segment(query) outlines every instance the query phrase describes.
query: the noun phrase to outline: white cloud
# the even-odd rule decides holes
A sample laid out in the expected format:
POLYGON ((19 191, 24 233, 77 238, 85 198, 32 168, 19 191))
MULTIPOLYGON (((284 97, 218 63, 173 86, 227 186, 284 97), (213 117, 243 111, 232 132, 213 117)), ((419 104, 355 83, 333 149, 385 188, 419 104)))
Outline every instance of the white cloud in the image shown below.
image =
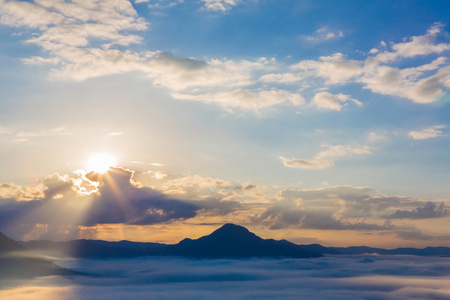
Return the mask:
POLYGON ((347 104, 347 102, 351 101, 360 106, 363 104, 357 100, 352 98, 348 95, 340 94, 334 95, 327 92, 318 92, 313 98, 310 104, 320 109, 325 110, 333 110, 340 111, 343 106, 347 104))
POLYGON ((347 82, 352 79, 354 79, 362 74, 362 67, 363 63, 360 61, 347 59, 347 57, 341 53, 336 53, 331 56, 323 56, 319 58, 319 61, 309 60, 304 60, 290 67, 292 68, 290 69, 299 71, 306 72, 306 75, 324 78, 328 84, 342 84, 347 82))
POLYGON ((321 42, 330 40, 334 39, 343 38, 344 36, 343 32, 341 31, 332 31, 327 27, 322 27, 314 32, 312 35, 304 37, 307 41, 316 42, 321 42))
MULTIPOLYGON (((450 86, 450 67, 445 56, 439 57, 432 62, 414 67, 400 69, 387 64, 401 59, 440 53, 450 50, 450 44, 442 43, 436 43, 436 37, 441 33, 442 25, 435 25, 425 35, 412 37, 410 42, 401 43, 392 45, 393 51, 384 50, 383 52, 375 48, 369 52, 376 56, 370 56, 365 60, 350 60, 341 53, 321 57, 317 60, 305 60, 291 66, 292 73, 269 74, 260 79, 267 82, 290 83, 308 80, 309 77, 316 77, 324 79, 326 85, 346 84, 351 82, 362 83, 364 88, 368 89, 375 93, 405 98, 417 103, 431 103, 439 99, 450 86), (436 74, 430 74, 433 70, 436 74)), ((381 42, 381 49, 387 48, 386 43, 381 42)))
POLYGON ((384 51, 376 55, 375 58, 379 61, 384 63, 393 61, 397 60, 401 58, 406 58, 437 53, 438 54, 448 50, 450 50, 450 44, 443 43, 437 44, 434 43, 438 34, 442 31, 443 25, 439 23, 433 26, 429 29, 425 35, 419 36, 414 36, 410 38, 410 41, 402 43, 394 44, 392 46, 393 51, 384 51))
POLYGON ((420 131, 413 131, 409 132, 409 136, 414 139, 417 140, 434 138, 446 135, 445 134, 442 130, 438 130, 447 127, 444 125, 437 125, 439 126, 435 126, 428 128, 424 129, 420 131))
POLYGON ((25 64, 32 65, 40 65, 49 64, 56 65, 60 63, 61 62, 59 58, 46 58, 35 56, 28 58, 22 58, 22 62, 25 64))
POLYGON ((202 94, 198 95, 188 94, 172 94, 172 97, 176 99, 185 100, 199 101, 207 103, 215 103, 227 108, 240 108, 256 110, 263 108, 268 107, 287 102, 293 105, 304 105, 304 100, 302 96, 298 94, 293 94, 283 90, 276 90, 252 92, 242 89, 234 90, 235 91, 212 94, 202 94))
POLYGON ((444 94, 442 88, 447 87, 450 75, 450 67, 445 67, 441 69, 434 75, 427 77, 423 77, 424 72, 438 69, 441 65, 446 64, 447 58, 441 57, 428 64, 418 67, 401 69, 375 64, 371 61, 365 65, 363 76, 357 80, 365 85, 363 87, 369 89, 373 92, 381 94, 403 97, 411 100, 417 103, 432 103, 444 94))
MULTIPOLYGON (((35 32, 25 41, 41 47, 48 57, 34 56, 22 59, 24 63, 37 65, 49 64, 54 66, 50 74, 56 79, 85 80, 93 77, 137 71, 144 72, 153 83, 170 89, 175 98, 217 104, 228 110, 235 109, 257 110, 285 103, 303 106, 304 100, 298 90, 324 88, 333 85, 357 83, 375 93, 405 98, 417 103, 431 103, 440 98, 450 86, 450 67, 445 56, 440 57, 429 63, 410 68, 393 67, 388 64, 403 58, 445 53, 450 49, 450 44, 435 42, 442 31, 442 26, 438 24, 429 29, 425 35, 412 37, 409 41, 392 45, 389 51, 385 42, 381 42, 379 48, 373 48, 367 60, 353 60, 341 53, 321 57, 317 60, 304 60, 289 66, 279 64, 273 59, 262 58, 254 60, 210 59, 204 61, 193 58, 178 58, 169 53, 158 51, 135 52, 131 46, 142 42, 142 37, 135 33, 147 29, 148 25, 144 19, 138 16, 131 3, 125 0, 103 1, 90 0, 82 1, 44 1, 28 2, 14 1, 0 2, 0 23, 8 26, 32 28, 35 32), (277 84, 292 85, 288 88, 281 89, 277 84)), ((347 94, 316 93, 310 104, 323 110, 339 110, 350 101, 362 104, 347 94)), ((207 10, 224 11, 237 5, 241 1, 229 0, 201 0, 207 10)), ((317 38, 328 39, 343 37, 342 32, 330 30, 324 27, 316 31, 317 38)), ((162 1, 166 3, 182 3, 178 1, 162 1)))
POLYGON ((278 157, 283 161, 283 165, 291 168, 310 169, 321 169, 328 168, 334 166, 334 158, 339 157, 343 157, 355 155, 368 154, 372 154, 371 148, 367 146, 359 147, 352 147, 348 145, 337 145, 333 146, 329 145, 323 145, 329 149, 320 152, 312 159, 287 158, 282 156, 278 157))
POLYGON ((230 9, 237 5, 240 1, 241 0, 201 0, 204 4, 204 8, 208 10, 215 11, 225 11, 230 9))
POLYGON ((366 154, 372 154, 371 149, 371 148, 367 146, 359 147, 352 147, 348 145, 337 145, 333 146, 329 145, 325 145, 329 148, 328 149, 320 152, 319 153, 316 157, 317 158, 328 158, 346 156, 351 156, 355 154, 357 155, 366 154))

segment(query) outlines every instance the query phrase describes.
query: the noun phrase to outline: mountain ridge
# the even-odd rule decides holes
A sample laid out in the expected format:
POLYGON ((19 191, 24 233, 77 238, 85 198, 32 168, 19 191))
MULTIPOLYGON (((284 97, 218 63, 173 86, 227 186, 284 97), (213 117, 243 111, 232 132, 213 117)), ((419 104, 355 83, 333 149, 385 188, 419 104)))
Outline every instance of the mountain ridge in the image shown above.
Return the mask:
POLYGON ((196 239, 185 238, 176 244, 146 243, 126 241, 113 242, 98 240, 76 240, 63 242, 35 241, 23 242, 22 244, 31 249, 49 255, 52 251, 59 250, 60 254, 80 258, 121 258, 145 256, 176 256, 192 258, 236 258, 269 257, 311 258, 326 255, 355 255, 364 254, 397 255, 438 256, 450 256, 450 248, 446 247, 406 248, 386 249, 363 246, 337 247, 326 247, 319 244, 298 245, 286 240, 263 239, 242 226, 228 223, 209 234, 196 239))
POLYGON ((83 275, 80 273, 63 268, 44 258, 3 234, 0 232, 0 280, 5 279, 28 279, 41 276, 58 275, 66 276, 77 275, 83 275))

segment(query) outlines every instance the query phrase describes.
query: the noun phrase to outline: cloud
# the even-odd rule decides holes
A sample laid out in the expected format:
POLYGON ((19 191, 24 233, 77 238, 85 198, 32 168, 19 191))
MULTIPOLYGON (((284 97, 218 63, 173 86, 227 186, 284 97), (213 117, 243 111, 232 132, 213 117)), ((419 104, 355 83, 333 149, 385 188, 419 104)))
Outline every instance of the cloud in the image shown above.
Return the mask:
POLYGON ((241 89, 230 92, 212 94, 203 94, 199 95, 181 94, 172 94, 173 99, 197 101, 208 103, 216 103, 225 108, 229 109, 236 108, 240 108, 252 110, 257 110, 286 102, 298 106, 304 104, 304 99, 301 95, 292 93, 282 90, 275 90, 252 92, 241 89))
POLYGON ((88 45, 88 39, 99 39, 104 47, 109 47, 113 45, 120 45, 124 46, 140 42, 141 38, 135 35, 121 33, 125 31, 145 30, 147 25, 143 18, 139 18, 129 1, 119 0, 110 3, 100 1, 66 2, 41 1, 33 3, 18 1, 3 2, 0 7, 2 15, 0 19, 1 24, 18 27, 23 26, 40 29, 42 34, 32 38, 28 42, 37 44, 52 52, 58 52, 58 46, 77 47, 88 45))
POLYGON ((276 200, 263 212, 254 215, 251 219, 254 224, 263 224, 272 229, 299 228, 306 229, 333 230, 378 231, 390 232, 400 229, 406 232, 412 228, 398 227, 393 224, 373 217, 374 213, 391 207, 407 200, 403 198, 389 197, 381 197, 377 195, 371 195, 371 190, 366 187, 336 186, 316 189, 286 189, 278 191, 276 195, 276 200))
POLYGON ((396 227, 388 223, 378 224, 374 222, 368 222, 339 218, 326 210, 314 209, 307 209, 299 207, 281 206, 274 206, 270 207, 263 213, 255 215, 252 219, 252 221, 258 224, 264 224, 271 229, 299 228, 304 229, 335 230, 346 230, 369 231, 382 231, 391 230, 396 227))
MULTIPOLYGON (((134 46, 143 42, 143 38, 137 33, 147 30, 149 23, 138 15, 129 1, 117 0, 112 4, 107 1, 84 1, 60 2, 42 1, 35 2, 9 1, 0 3, 0 23, 6 26, 31 29, 34 33, 29 35, 25 42, 40 46, 47 57, 33 56, 22 59, 24 63, 37 65, 48 64, 52 66, 50 75, 56 79, 71 80, 85 80, 94 77, 138 71, 144 73, 154 84, 167 88, 174 98, 218 105, 231 112, 237 109, 258 110, 283 104, 304 105, 305 100, 299 91, 308 90, 316 92, 310 106, 323 110, 341 110, 348 102, 361 103, 350 96, 340 93, 334 95, 325 92, 317 93, 317 88, 356 83, 374 93, 405 98, 417 103, 431 103, 443 96, 450 87, 450 67, 445 56, 439 57, 430 63, 403 69, 390 65, 403 58, 442 54, 450 49, 450 44, 437 42, 442 33, 442 24, 434 24, 425 35, 413 37, 408 41, 388 46, 383 41, 378 48, 373 48, 365 60, 349 59, 344 53, 337 53, 314 60, 303 60, 291 65, 280 64, 273 58, 259 58, 250 60, 182 58, 159 50, 139 51, 132 50, 134 46), (286 88, 279 88, 282 83, 286 88)), ((232 0, 202 0, 201 3, 206 10, 225 11, 238 5, 242 1, 232 0)), ((320 29, 310 38, 317 41, 343 37, 343 32, 329 30, 325 27, 320 29)), ((148 5, 178 5, 183 1, 153 1, 148 5)))
MULTIPOLYGON (((438 100, 450 86, 450 69, 445 56, 439 57, 433 61, 419 66, 401 69, 387 65, 401 59, 434 54, 440 54, 450 50, 450 44, 444 43, 436 43, 437 36, 442 33, 442 24, 437 24, 428 30, 425 35, 412 37, 410 42, 391 44, 392 51, 385 50, 381 52, 375 48, 371 50, 369 56, 364 60, 349 60, 343 53, 336 53, 330 56, 323 56, 316 60, 305 60, 291 66, 291 70, 299 73, 284 73, 263 77, 264 80, 271 80, 283 83, 298 81, 306 81, 311 77, 316 77, 324 79, 326 85, 332 85, 352 83, 361 83, 364 89, 368 89, 375 93, 405 98, 417 103, 431 103, 438 100)), ((381 48, 386 49, 387 45, 382 41, 381 48)))
POLYGON ((232 8, 238 4, 242 0, 201 0, 204 4, 204 8, 208 10, 215 11, 226 11, 232 8))
POLYGON ((313 42, 320 42, 327 41, 335 39, 343 38, 344 36, 343 32, 341 31, 331 31, 326 27, 322 27, 315 31, 313 35, 307 36, 304 38, 308 41, 313 42))
POLYGON ((183 4, 184 2, 184 0, 150 0, 152 1, 146 0, 136 0, 135 3, 151 2, 148 5, 149 8, 154 9, 163 9, 172 7, 183 4))
POLYGON ((123 132, 111 132, 106 135, 110 136, 119 136, 123 135, 123 132))
POLYGON ((372 142, 377 142, 382 141, 387 139, 387 137, 381 134, 375 132, 371 132, 367 135, 367 139, 372 142))
POLYGON ((432 54, 439 54, 445 51, 450 50, 450 44, 443 43, 435 44, 435 41, 438 35, 438 34, 442 32, 443 24, 437 23, 429 29, 425 35, 419 36, 415 36, 411 37, 409 41, 403 43, 393 44, 391 48, 394 51, 384 51, 378 54, 374 57, 379 61, 384 63, 397 60, 401 58, 407 58, 432 54))
POLYGON ((331 110, 340 111, 344 105, 346 105, 349 101, 353 102, 359 106, 363 104, 357 100, 352 98, 348 95, 340 94, 334 95, 327 92, 318 92, 313 98, 310 104, 320 109, 325 110, 331 110))
POLYGON ((354 147, 347 145, 324 145, 328 147, 328 149, 320 152, 318 153, 317 158, 329 158, 345 156, 351 156, 355 154, 357 155, 366 154, 372 154, 371 149, 371 148, 367 146, 359 147, 354 147))
POLYGON ((173 195, 180 199, 191 202, 198 206, 200 208, 197 214, 204 216, 223 216, 243 208, 238 198, 235 187, 229 181, 218 178, 204 177, 197 175, 193 175, 169 180, 166 182, 159 185, 158 190, 168 195, 173 195))
POLYGON ((448 287, 449 265, 448 259, 437 257, 391 256, 358 255, 356 256, 330 256, 314 259, 259 259, 237 260, 192 260, 173 258, 142 258, 123 260, 78 260, 67 262, 62 262, 64 266, 96 276, 79 276, 68 279, 60 277, 46 277, 37 279, 0 290, 0 297, 5 300, 20 299, 32 294, 35 300, 56 299, 83 299, 90 300, 104 298, 106 288, 110 299, 148 299, 149 297, 157 299, 277 299, 340 299, 344 300, 359 299, 447 299, 450 295, 448 287), (365 261, 372 263, 361 263, 365 261))
POLYGON ((335 186, 315 189, 284 189, 277 192, 275 198, 263 212, 254 214, 251 218, 251 224, 261 224, 271 229, 285 229, 290 228, 324 230, 346 230, 372 232, 383 234, 395 235, 403 239, 412 240, 439 240, 441 236, 424 234, 420 229, 408 224, 395 224, 390 221, 399 218, 389 217, 394 214, 394 209, 400 207, 409 207, 418 202, 414 199, 404 197, 373 194, 372 189, 365 187, 335 186))
POLYGON ((319 169, 328 168, 334 166, 333 158, 340 157, 365 154, 372 154, 371 148, 367 146, 359 147, 352 147, 348 145, 323 145, 329 149, 320 152, 316 155, 314 159, 309 159, 287 158, 282 156, 278 157, 282 160, 284 166, 293 168, 310 169, 319 169))
POLYGON ((305 60, 291 66, 291 70, 305 72, 307 76, 312 76, 324 78, 327 84, 333 85, 346 83, 351 80, 356 78, 362 74, 363 70, 362 68, 363 62, 355 60, 349 60, 346 56, 341 53, 336 53, 331 56, 323 56, 319 58, 319 61, 309 60, 305 60))
POLYGON ((47 229, 44 236, 48 238, 76 237, 79 231, 79 226, 92 226, 98 224, 114 224, 145 225, 161 223, 192 218, 196 216, 197 211, 208 208, 197 205, 194 201, 186 201, 171 198, 164 194, 148 187, 135 185, 132 178, 134 172, 119 168, 111 168, 106 174, 102 175, 91 172, 80 178, 72 178, 55 174, 42 179, 41 191, 34 191, 34 197, 26 196, 17 187, 3 186, 0 190, 0 196, 10 196, 0 202, 0 227, 2 231, 11 232, 15 236, 23 236, 38 224, 47 224, 47 229), (98 189, 93 194, 92 189, 98 189), (28 201, 18 200, 24 198, 28 201))
MULTIPOLYGON (((105 174, 79 172, 72 176, 55 174, 45 177, 39 185, 32 187, 26 187, 10 184, 0 185, 0 231, 18 239, 28 240, 33 239, 75 239, 89 232, 93 233, 112 228, 133 228, 137 226, 164 224, 165 228, 183 228, 191 223, 214 223, 237 222, 270 229, 349 230, 379 235, 397 236, 403 239, 436 241, 445 239, 445 235, 439 235, 439 230, 431 235, 414 220, 429 218, 439 218, 449 216, 444 204, 406 197, 377 194, 369 187, 335 186, 313 189, 286 189, 278 187, 260 186, 250 183, 236 185, 223 179, 195 175, 175 178, 171 175, 155 181, 156 186, 150 187, 133 180, 134 171, 118 168, 112 168, 105 174), (412 220, 405 224, 404 219, 412 220)), ((348 151, 355 151, 345 148, 328 149, 328 156, 348 155, 348 151)))
POLYGON ((386 216, 387 219, 419 219, 438 218, 445 217, 449 215, 448 209, 445 209, 444 202, 442 202, 438 205, 434 202, 429 201, 424 204, 411 211, 405 210, 398 210, 394 213, 386 216))
POLYGON ((3 136, 2 139, 13 142, 26 142, 30 140, 46 137, 56 136, 63 135, 67 135, 72 134, 63 126, 49 129, 37 130, 36 128, 30 129, 21 128, 23 129, 14 128, 2 127, 0 125, 0 137, 3 136))
POLYGON ((437 125, 439 126, 435 126, 428 128, 424 129, 420 131, 410 131, 408 135, 412 138, 416 140, 427 139, 434 138, 442 136, 445 136, 444 132, 438 129, 442 129, 446 127, 445 125, 437 125))
POLYGON ((319 169, 328 168, 334 166, 334 162, 329 160, 322 160, 312 159, 312 160, 293 158, 287 158, 282 156, 278 157, 282 160, 284 166, 292 168, 309 169, 319 169))
MULTIPOLYGON (((160 193, 147 187, 137 187, 132 184, 132 178, 133 172, 117 168, 113 168, 108 171, 107 176, 102 176, 99 191, 99 195, 94 197, 83 225, 90 226, 97 224, 112 224, 119 223, 124 224, 145 225, 161 223, 173 220, 179 220, 188 219, 194 217, 199 207, 191 203, 179 200, 171 199, 160 193)), ((94 181, 97 179, 95 174, 90 173, 85 176, 94 181)))
POLYGON ((356 81, 364 83, 364 88, 369 89, 373 92, 386 95, 396 96, 408 99, 416 103, 431 103, 437 101, 444 93, 443 89, 447 89, 449 84, 448 80, 450 73, 450 67, 441 68, 441 65, 445 64, 447 59, 442 56, 429 64, 423 65, 421 67, 400 69, 392 67, 370 63, 366 64, 363 76, 356 81), (425 71, 431 70, 438 70, 437 74, 427 77, 424 76, 425 71))

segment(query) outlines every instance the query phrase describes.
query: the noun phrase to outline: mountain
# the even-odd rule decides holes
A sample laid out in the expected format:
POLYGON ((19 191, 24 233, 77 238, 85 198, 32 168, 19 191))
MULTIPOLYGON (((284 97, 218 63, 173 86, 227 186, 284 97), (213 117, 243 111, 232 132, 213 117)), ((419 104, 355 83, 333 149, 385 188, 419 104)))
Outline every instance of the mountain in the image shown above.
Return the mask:
POLYGON ((98 245, 110 247, 114 248, 118 248, 139 249, 143 249, 158 248, 166 246, 166 244, 159 243, 145 242, 134 242, 125 240, 112 242, 111 241, 95 240, 86 240, 88 241, 98 245))
POLYGON ((249 231, 244 227, 232 224, 226 224, 209 235, 193 240, 187 238, 174 245, 169 245, 154 243, 141 243, 125 241, 115 242, 110 242, 94 240, 79 240, 63 242, 39 241, 32 241, 23 243, 26 247, 43 254, 59 257, 94 258, 127 258, 141 256, 174 256, 194 258, 239 258, 262 257, 287 257, 296 258, 319 257, 323 255, 306 249, 285 240, 279 241, 270 239, 266 240, 259 237, 249 231))
POLYGON ((309 258, 322 256, 321 254, 307 250, 298 245, 285 240, 278 241, 271 239, 263 239, 250 232, 244 227, 232 224, 226 224, 209 235, 193 240, 187 238, 175 245, 169 245, 163 248, 157 248, 152 251, 153 255, 170 256, 177 256, 193 258, 236 258, 267 257, 309 258))
POLYGON ((11 239, 1 233, 0 234, 0 280, 5 279, 26 279, 40 276, 59 275, 80 275, 80 273, 65 269, 58 266, 50 261, 43 258, 11 239))
MULTIPOLYGON (((33 241, 22 243, 28 248, 45 255, 60 257, 91 258, 101 259, 106 258, 129 258, 141 256, 175 256, 193 258, 240 258, 263 257, 278 257, 301 258, 319 257, 323 255, 337 255, 344 254, 349 255, 368 254, 391 255, 445 256, 450 256, 450 248, 444 247, 429 247, 422 249, 410 248, 386 249, 361 246, 343 247, 325 247, 319 244, 299 245, 284 240, 262 239, 242 226, 231 224, 226 224, 210 234, 197 239, 186 238, 177 244, 170 245, 155 243, 143 243, 126 241, 112 242, 97 240, 78 240, 63 242, 41 241, 33 241)), ((11 245, 8 247, 17 247, 17 245, 11 245)))
POLYGON ((148 250, 165 245, 154 243, 141 243, 125 241, 117 242, 111 242, 95 240, 77 240, 61 242, 47 241, 31 241, 22 243, 27 247, 44 255, 60 258, 68 257, 79 258, 127 258, 152 255, 148 250))
POLYGON ((353 246, 349 247, 332 247, 326 248, 338 252, 338 254, 348 254, 352 255, 359 254, 368 254, 391 255, 404 255, 427 256, 443 256, 450 257, 450 248, 446 247, 427 247, 422 249, 414 248, 403 248, 389 249, 375 248, 363 246, 353 246))

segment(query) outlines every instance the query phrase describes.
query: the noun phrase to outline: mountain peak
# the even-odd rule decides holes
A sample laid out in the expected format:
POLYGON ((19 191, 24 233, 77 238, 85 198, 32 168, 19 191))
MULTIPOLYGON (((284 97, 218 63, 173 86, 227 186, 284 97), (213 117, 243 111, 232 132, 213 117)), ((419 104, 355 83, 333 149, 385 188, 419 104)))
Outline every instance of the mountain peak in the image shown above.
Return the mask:
POLYGON ((218 242, 235 242, 245 240, 250 240, 261 239, 253 233, 243 226, 237 225, 231 223, 227 223, 207 236, 203 237, 203 239, 207 238, 210 239, 214 239, 218 242))
POLYGON ((236 232, 247 233, 251 233, 248 229, 242 226, 231 223, 227 223, 213 232, 224 232, 222 231, 229 232, 236 232))
POLYGON ((243 226, 227 223, 210 234, 195 240, 185 239, 178 244, 167 247, 166 255, 171 255, 188 257, 209 258, 239 258, 262 257, 292 257, 296 258, 311 257, 318 257, 322 255, 305 250, 300 246, 296 245, 286 241, 264 240, 256 235, 243 226))

